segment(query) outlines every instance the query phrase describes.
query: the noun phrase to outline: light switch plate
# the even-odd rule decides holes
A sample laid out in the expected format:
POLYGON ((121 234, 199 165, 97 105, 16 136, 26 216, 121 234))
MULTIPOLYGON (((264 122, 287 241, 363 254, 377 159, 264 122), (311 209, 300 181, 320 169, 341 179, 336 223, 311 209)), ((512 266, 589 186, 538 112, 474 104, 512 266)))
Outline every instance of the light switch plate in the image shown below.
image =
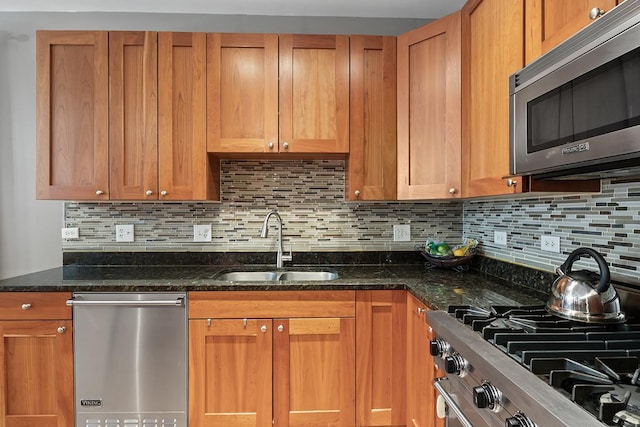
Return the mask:
POLYGON ((393 233, 394 241, 398 242, 407 241, 411 241, 411 231, 410 224, 393 224, 393 233))
POLYGON ((211 223, 206 225, 194 225, 193 228, 194 242, 211 242, 212 238, 211 227, 211 223))
POLYGON ((116 225, 116 242, 134 242, 134 224, 127 224, 125 225, 116 225))
POLYGON ((61 231, 61 237, 64 239, 78 239, 79 237, 79 230, 76 226, 72 228, 62 228, 61 231))

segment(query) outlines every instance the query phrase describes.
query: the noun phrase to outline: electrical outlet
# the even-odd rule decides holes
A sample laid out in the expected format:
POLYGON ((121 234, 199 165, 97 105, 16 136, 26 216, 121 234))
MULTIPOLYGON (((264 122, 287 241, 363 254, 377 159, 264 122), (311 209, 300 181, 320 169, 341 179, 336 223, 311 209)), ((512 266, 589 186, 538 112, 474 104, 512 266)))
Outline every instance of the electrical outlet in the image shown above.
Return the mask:
POLYGON ((134 225, 130 224, 125 225, 116 225, 116 242, 134 242, 134 225))
POLYGON ((61 237, 64 239, 78 239, 79 237, 79 230, 76 226, 75 228, 62 228, 61 231, 61 237))
POLYGON ((498 245, 505 246, 507 245, 507 233, 503 231, 494 231, 494 243, 498 245))
POLYGON ((194 242, 211 242, 212 238, 211 228, 211 224, 206 225, 194 225, 193 230, 194 242))
POLYGON ((410 241, 411 239, 411 234, 410 225, 408 224, 401 225, 395 224, 397 225, 393 225, 393 231, 394 241, 410 241))
POLYGON ((560 253, 560 238, 556 236, 547 235, 543 235, 540 240, 541 250, 556 253, 560 253))

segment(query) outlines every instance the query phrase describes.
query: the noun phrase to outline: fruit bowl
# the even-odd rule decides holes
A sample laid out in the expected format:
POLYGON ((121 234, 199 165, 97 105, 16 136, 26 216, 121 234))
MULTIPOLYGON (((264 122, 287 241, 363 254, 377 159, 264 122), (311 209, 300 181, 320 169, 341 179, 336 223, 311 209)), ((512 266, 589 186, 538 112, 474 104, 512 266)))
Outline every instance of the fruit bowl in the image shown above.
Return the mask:
POLYGON ((472 239, 468 239, 467 242, 452 248, 445 243, 437 240, 427 239, 426 244, 417 246, 416 248, 426 260, 425 267, 428 269, 440 267, 443 268, 451 268, 460 272, 468 269, 476 253, 478 242, 472 239))

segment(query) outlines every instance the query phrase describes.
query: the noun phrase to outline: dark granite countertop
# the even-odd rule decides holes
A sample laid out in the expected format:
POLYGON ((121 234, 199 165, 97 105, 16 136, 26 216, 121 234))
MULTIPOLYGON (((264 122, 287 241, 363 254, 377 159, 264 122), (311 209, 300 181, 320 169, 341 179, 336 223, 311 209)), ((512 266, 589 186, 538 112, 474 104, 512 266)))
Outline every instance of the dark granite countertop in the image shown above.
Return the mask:
MULTIPOLYGON (((253 290, 335 290, 354 289, 358 290, 407 289, 432 309, 443 309, 452 304, 469 304, 484 307, 509 304, 541 304, 547 296, 542 292, 525 287, 514 285, 509 282, 475 270, 471 270, 459 273, 452 270, 440 269, 425 270, 422 264, 397 265, 365 265, 296 267, 295 270, 310 270, 327 269, 339 273, 339 279, 324 282, 230 282, 215 280, 214 275, 233 268, 229 266, 220 267, 203 265, 183 266, 66 266, 7 279, 0 280, 0 291, 92 291, 96 292, 199 291, 205 290, 224 291, 253 290)), ((274 266, 253 266, 250 268, 271 270, 274 266)))

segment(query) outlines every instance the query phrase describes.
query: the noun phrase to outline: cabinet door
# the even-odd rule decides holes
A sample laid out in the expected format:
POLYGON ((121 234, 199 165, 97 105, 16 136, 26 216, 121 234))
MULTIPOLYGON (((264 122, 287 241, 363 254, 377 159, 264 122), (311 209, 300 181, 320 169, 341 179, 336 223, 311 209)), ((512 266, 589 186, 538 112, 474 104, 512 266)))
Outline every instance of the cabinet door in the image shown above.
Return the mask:
POLYGON ((463 196, 468 197, 505 194, 522 191, 522 185, 508 186, 503 178, 509 175, 509 94, 508 79, 511 74, 523 66, 524 50, 524 2, 505 0, 469 0, 462 9, 462 73, 463 77, 462 104, 462 133, 463 155, 462 164, 463 196))
POLYGON ((291 319, 274 319, 274 411, 274 427, 340 426, 355 426, 355 318, 293 318, 291 319))
POLYGON ((278 152, 278 36, 274 34, 216 34, 207 34, 207 125, 207 148, 209 152, 278 152))
POLYGON ((432 383, 437 374, 434 361, 429 351, 429 343, 432 336, 425 318, 427 307, 412 295, 407 292, 407 370, 409 374, 407 378, 407 425, 413 427, 444 426, 444 421, 437 418, 435 413, 436 393, 432 383))
POLYGON ((461 124, 460 107, 460 14, 458 12, 397 37, 398 39, 398 199, 426 199, 460 197, 460 128, 461 124))
POLYGON ((348 164, 348 181, 347 200, 395 200, 397 183, 396 124, 396 37, 390 37, 353 35, 350 39, 350 146, 348 164))
POLYGON ((356 298, 356 425, 361 426, 406 425, 406 320, 406 291, 381 291, 358 291, 356 298))
POLYGON ((38 199, 63 199, 86 200, 105 199, 109 198, 108 165, 108 32, 90 31, 37 31, 36 36, 36 87, 37 91, 36 108, 37 119, 36 194, 38 199))
POLYGON ((0 321, 0 385, 0 425, 7 427, 70 427, 74 424, 73 364, 72 322, 68 320, 62 321, 0 321))
POLYGON ((342 35, 286 35, 280 35, 279 69, 280 73, 280 151, 296 153, 349 153, 349 37, 342 35))
POLYGON ((202 200, 219 198, 219 188, 214 185, 213 179, 217 166, 210 168, 206 148, 206 33, 158 33, 158 79, 159 125, 158 123, 159 177, 160 200, 202 200))
POLYGON ((534 60, 574 34, 593 21, 588 15, 593 8, 598 8, 607 12, 616 5, 617 0, 574 0, 568 1, 546 0, 526 0, 526 27, 525 31, 526 37, 526 62, 528 63, 534 60))
POLYGON ((272 321, 263 319, 213 319, 209 321, 204 319, 189 320, 189 427, 271 427, 272 421, 272 321))
POLYGON ((109 63, 110 93, 109 116, 110 200, 126 199, 141 200, 158 198, 157 104, 157 32, 109 32, 109 63))

